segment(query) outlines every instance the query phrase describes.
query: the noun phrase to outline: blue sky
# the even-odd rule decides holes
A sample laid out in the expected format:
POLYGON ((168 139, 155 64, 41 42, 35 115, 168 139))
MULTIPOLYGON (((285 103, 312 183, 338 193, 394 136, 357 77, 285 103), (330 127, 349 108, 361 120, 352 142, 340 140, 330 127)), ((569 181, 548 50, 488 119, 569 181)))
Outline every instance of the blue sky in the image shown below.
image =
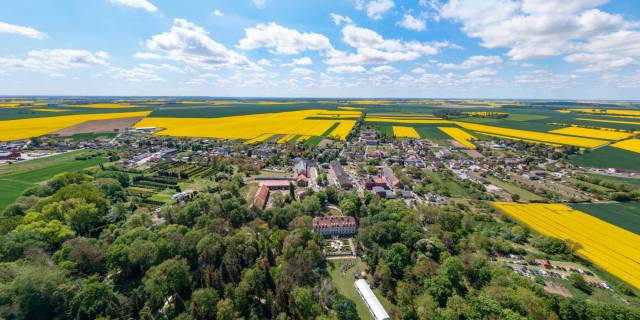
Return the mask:
POLYGON ((640 4, 636 1, 604 0, 288 0, 4 0, 0 5, 0 95, 181 95, 266 97, 378 97, 463 98, 640 99, 640 4))

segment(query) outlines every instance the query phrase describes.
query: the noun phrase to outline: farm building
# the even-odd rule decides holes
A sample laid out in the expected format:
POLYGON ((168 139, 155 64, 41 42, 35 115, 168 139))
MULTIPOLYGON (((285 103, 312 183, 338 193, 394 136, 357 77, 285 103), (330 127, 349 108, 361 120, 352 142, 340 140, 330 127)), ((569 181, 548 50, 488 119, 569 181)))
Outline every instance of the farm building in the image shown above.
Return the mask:
POLYGON ((356 233, 356 222, 354 218, 349 216, 329 216, 325 217, 317 217, 313 219, 313 225, 315 231, 321 234, 325 237, 340 236, 348 236, 352 235, 356 233))
POLYGON ((264 209, 267 203, 268 198, 269 194, 269 188, 265 185, 261 185, 258 189, 255 195, 254 199, 253 206, 260 209, 264 209))
POLYGON ((387 166, 382 167, 382 172, 385 179, 390 188, 399 188, 403 185, 402 184, 395 174, 392 169, 387 166))
POLYGON ((273 179, 275 180, 259 180, 260 186, 266 186, 270 191, 277 190, 286 190, 290 188, 291 181, 287 179, 281 180, 277 180, 273 179))
POLYGON ((390 319, 390 317, 384 308, 371 289, 367 281, 363 279, 358 279, 354 284, 357 291, 365 303, 365 304, 375 320, 385 320, 390 319))
POLYGON ((334 160, 330 162, 330 167, 333 171, 336 177, 338 185, 343 189, 350 189, 352 188, 352 184, 347 173, 344 170, 340 164, 337 160, 334 160))

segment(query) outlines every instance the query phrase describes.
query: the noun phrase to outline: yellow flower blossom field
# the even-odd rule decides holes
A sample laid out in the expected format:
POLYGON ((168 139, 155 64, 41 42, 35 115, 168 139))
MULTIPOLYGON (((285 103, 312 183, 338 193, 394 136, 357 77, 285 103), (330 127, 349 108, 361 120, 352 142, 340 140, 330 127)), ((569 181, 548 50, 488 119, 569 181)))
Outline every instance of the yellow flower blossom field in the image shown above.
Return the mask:
POLYGON ((469 141, 477 138, 461 129, 453 127, 438 127, 439 131, 440 130, 468 149, 476 149, 475 145, 469 141))
POLYGON ((640 139, 627 139, 629 140, 624 140, 613 144, 610 146, 617 148, 638 153, 640 153, 640 139))
POLYGON ((122 118, 145 117, 151 112, 145 111, 143 112, 109 113, 101 114, 87 114, 49 117, 25 119, 0 121, 0 141, 7 141, 25 139, 36 137, 56 132, 67 127, 73 126, 88 121, 115 119, 122 118))
MULTIPOLYGON (((134 127, 155 127, 165 129, 157 133, 157 135, 185 137, 201 137, 210 138, 248 140, 258 143, 262 140, 254 140, 264 134, 277 135, 306 136, 323 136, 328 130, 333 129, 328 135, 342 140, 346 138, 356 124, 356 120, 343 120, 338 117, 327 119, 307 119, 316 116, 328 115, 326 110, 312 110, 233 116, 217 118, 145 118, 134 127)), ((359 116, 361 112, 347 111, 331 111, 331 115, 344 116, 359 116)))
POLYGON ((539 233, 548 236, 564 240, 569 240, 578 244, 577 254, 597 265, 613 275, 637 288, 640 288, 640 235, 631 232, 582 212, 561 204, 525 204, 494 202, 492 205, 513 218, 527 225, 539 233))
POLYGON ((417 131, 413 127, 399 126, 393 126, 393 132, 395 137, 400 138, 420 138, 420 136, 417 131))
POLYGON ((603 128, 599 129, 576 127, 567 127, 550 131, 548 132, 559 134, 577 136, 591 138, 611 140, 621 140, 626 139, 634 135, 633 133, 619 131, 614 129, 609 129, 603 128))
POLYGON ((460 122, 454 122, 459 126, 468 130, 484 133, 499 135, 508 138, 508 137, 519 138, 517 140, 525 139, 539 143, 566 145, 570 145, 578 147, 590 148, 594 148, 608 144, 608 141, 581 137, 572 137, 549 133, 545 133, 533 131, 513 129, 491 126, 460 122))

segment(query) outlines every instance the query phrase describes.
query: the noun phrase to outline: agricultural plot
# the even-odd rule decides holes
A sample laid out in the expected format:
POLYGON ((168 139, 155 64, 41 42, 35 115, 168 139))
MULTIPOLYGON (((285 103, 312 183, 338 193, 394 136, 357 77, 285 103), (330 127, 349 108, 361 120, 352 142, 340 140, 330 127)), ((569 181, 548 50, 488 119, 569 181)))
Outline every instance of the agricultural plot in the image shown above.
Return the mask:
POLYGON ((582 155, 576 155, 570 156, 569 161, 577 165, 584 167, 602 168, 606 169, 610 168, 625 169, 640 170, 640 162, 637 153, 617 148, 608 146, 587 152, 582 155))
POLYGON ((50 134, 68 127, 80 124, 87 121, 123 118, 142 117, 146 116, 150 113, 147 111, 141 112, 114 113, 96 114, 88 114, 50 117, 29 119, 11 120, 0 121, 0 141, 7 141, 25 139, 50 134))
POLYGON ((623 132, 612 129, 608 129, 604 128, 599 129, 576 127, 570 126, 572 127, 567 127, 550 131, 552 133, 575 136, 591 138, 599 139, 612 140, 620 140, 627 139, 635 134, 628 132, 623 132))
POLYGON ((456 141, 466 148, 471 149, 476 149, 476 146, 469 141, 477 138, 470 134, 458 128, 450 127, 439 127, 439 129, 448 135, 456 141))
POLYGON ((135 108, 139 107, 134 105, 128 104, 106 103, 98 103, 94 104, 81 104, 75 105, 71 104, 67 105, 63 105, 63 107, 76 108, 81 108, 102 109, 124 109, 135 108))
POLYGON ((450 124, 454 123, 453 121, 435 118, 431 119, 419 119, 407 117, 366 117, 364 122, 373 123, 391 123, 414 124, 450 124))
POLYGON ((636 127, 640 126, 640 122, 636 121, 612 120, 614 119, 603 119, 583 118, 576 118, 576 120, 592 122, 610 123, 615 124, 635 125, 636 127))
POLYGON ((617 148, 637 153, 640 153, 640 139, 630 139, 622 141, 613 144, 610 146, 617 148))
POLYGON ((599 115, 613 115, 636 116, 640 116, 640 110, 634 110, 612 109, 598 109, 578 108, 572 108, 568 109, 561 110, 567 112, 573 112, 590 114, 599 115))
MULTIPOLYGON (((319 115, 325 110, 302 110, 300 111, 247 115, 216 118, 162 118, 148 117, 139 122, 135 127, 155 127, 164 129, 156 134, 167 136, 192 137, 202 137, 226 139, 242 139, 254 142, 263 141, 255 139, 266 138, 266 134, 279 135, 323 136, 329 129, 333 129, 328 134, 344 141, 356 122, 355 120, 329 119, 325 120, 307 119, 319 115)), ((332 111, 333 115, 343 113, 353 115, 354 111, 332 111)))
POLYGON ((573 204, 571 205, 574 209, 579 210, 600 219, 637 234, 640 234, 640 203, 636 202, 629 202, 627 203, 593 203, 573 204))
POLYGON ((608 272, 635 287, 640 289, 640 247, 636 244, 640 243, 640 235, 631 232, 582 212, 560 204, 531 204, 499 203, 491 203, 506 214, 529 226, 539 233, 555 238, 573 241, 579 245, 576 253, 597 265, 608 272))
POLYGON ((400 138, 420 138, 420 136, 417 131, 413 127, 399 126, 393 126, 393 133, 395 137, 400 138))
POLYGON ((108 159, 101 157, 96 157, 84 160, 76 160, 75 158, 86 153, 85 151, 79 151, 62 154, 45 158, 27 161, 16 164, 6 165, 0 166, 0 211, 12 203, 26 190, 34 186, 38 183, 45 181, 60 173, 69 172, 80 170, 106 162, 108 159))
POLYGON ((483 133, 497 135, 506 138, 511 137, 519 139, 525 139, 533 142, 575 146, 579 147, 592 148, 598 147, 607 144, 607 141, 587 138, 575 137, 571 137, 555 134, 524 130, 520 130, 491 126, 459 122, 455 122, 459 126, 466 129, 483 133))

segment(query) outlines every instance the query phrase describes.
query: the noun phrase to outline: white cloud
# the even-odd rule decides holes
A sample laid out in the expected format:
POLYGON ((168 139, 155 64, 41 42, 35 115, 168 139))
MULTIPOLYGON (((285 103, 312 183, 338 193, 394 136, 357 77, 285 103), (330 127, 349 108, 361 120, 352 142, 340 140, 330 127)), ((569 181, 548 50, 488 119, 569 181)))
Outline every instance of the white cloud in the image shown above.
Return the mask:
POLYGON ((371 72, 377 74, 388 74, 395 73, 399 72, 399 70, 392 66, 388 65, 385 65, 376 67, 370 69, 371 72))
POLYGON ((120 4, 126 6, 134 8, 138 8, 143 9, 149 12, 156 12, 158 11, 157 7, 147 0, 108 0, 112 3, 120 4))
POLYGON ((468 36, 481 39, 481 45, 487 48, 508 48, 508 56, 515 60, 520 60, 539 57, 548 57, 573 52, 583 40, 635 26, 628 22, 620 15, 606 13, 595 8, 607 1, 603 0, 577 0, 573 1, 559 0, 524 0, 520 1, 508 0, 450 0, 440 8, 440 17, 461 22, 463 30, 468 36))
POLYGON ((331 65, 350 65, 373 64, 384 64, 389 63, 415 60, 424 55, 433 55, 438 53, 440 49, 451 45, 445 42, 435 43, 426 43, 415 41, 404 41, 393 39, 385 39, 373 30, 352 25, 347 25, 342 29, 343 37, 343 41, 350 46, 356 49, 357 53, 351 54, 340 51, 329 51, 329 58, 324 62, 331 65))
POLYGON ((327 72, 342 74, 343 74, 363 73, 367 71, 366 70, 363 66, 358 65, 356 66, 340 66, 330 67, 327 72))
POLYGON ((291 70, 291 74, 301 76, 308 76, 314 74, 314 71, 310 69, 304 68, 295 68, 291 70))
POLYGON ((267 2, 267 0, 252 0, 255 6, 260 9, 264 8, 267 2))
POLYGON ((220 10, 216 9, 213 11, 213 15, 217 17, 219 17, 223 16, 223 14, 220 10))
POLYGON ((482 78, 491 77, 497 74, 498 73, 494 70, 489 68, 484 68, 472 71, 467 74, 467 77, 474 78, 482 78))
POLYGON ((170 31, 165 33, 152 36, 146 43, 146 47, 150 50, 152 55, 145 53, 133 55, 137 57, 148 58, 159 56, 165 59, 177 61, 190 65, 197 66, 204 68, 212 68, 224 66, 234 66, 257 67, 253 64, 245 57, 227 48, 209 37, 209 33, 202 28, 184 19, 174 19, 174 23, 170 31))
POLYGON ((134 58, 144 60, 155 60, 162 59, 162 56, 161 56, 157 54, 149 53, 138 52, 133 55, 134 58))
POLYGON ((157 70, 156 68, 152 68, 141 66, 130 69, 115 67, 109 67, 105 74, 111 77, 111 78, 127 82, 166 82, 166 80, 158 75, 155 70, 157 70))
POLYGON ((398 25, 404 28, 415 31, 422 31, 426 30, 426 20, 422 18, 417 18, 409 14, 405 14, 403 18, 399 23, 398 21, 398 25))
POLYGON ((238 48, 246 50, 251 50, 261 48, 275 49, 275 52, 279 54, 297 54, 303 51, 310 50, 329 50, 333 49, 329 40, 326 36, 316 33, 302 33, 297 30, 283 27, 274 22, 267 24, 259 24, 253 28, 249 28, 245 29, 245 37, 239 41, 238 48))
POLYGON ((103 51, 93 52, 82 50, 60 49, 53 49, 49 50, 38 50, 30 51, 25 59, 17 58, 13 58, 0 57, 0 67, 3 69, 20 69, 32 71, 49 73, 51 75, 62 75, 65 70, 70 69, 83 68, 93 66, 108 66, 109 54, 103 51))
POLYGON ((497 56, 491 56, 475 55, 477 56, 472 56, 468 58, 460 64, 453 64, 449 63, 445 64, 439 64, 440 67, 446 69, 455 69, 457 68, 462 69, 466 69, 473 68, 481 66, 501 64, 503 61, 501 57, 497 56))
POLYGON ((272 63, 268 60, 263 58, 263 59, 258 60, 257 63, 258 65, 266 67, 271 67, 272 65, 272 63))
POLYGON ((308 57, 302 57, 304 58, 294 59, 289 63, 282 64, 279 66, 284 67, 290 67, 304 65, 312 65, 313 63, 313 61, 308 57))
POLYGON ((395 5, 393 0, 372 0, 364 5, 361 3, 356 6, 358 8, 366 9, 367 15, 370 18, 374 20, 378 20, 382 19, 383 15, 392 9, 393 9, 395 5))
POLYGON ((332 13, 330 13, 330 17, 331 17, 333 21, 336 26, 340 26, 343 23, 348 24, 352 24, 353 22, 351 18, 347 16, 343 16, 338 14, 332 13))
POLYGON ((577 70, 580 72, 596 72, 607 71, 609 70, 623 68, 637 63, 636 60, 630 57, 624 57, 606 53, 600 54, 581 53, 577 53, 565 57, 565 61, 572 63, 586 64, 586 66, 577 70))
POLYGON ((48 38, 48 35, 31 27, 21 26, 11 24, 0 21, 0 33, 2 33, 18 35, 40 40, 48 38))
POLYGON ((518 85, 529 87, 535 87, 549 89, 554 89, 563 88, 572 85, 578 77, 576 75, 568 74, 557 74, 544 70, 535 70, 533 71, 519 74, 514 77, 513 82, 518 85))
POLYGON ((427 72, 424 68, 418 67, 419 68, 415 68, 411 70, 412 73, 417 74, 423 74, 427 72))

